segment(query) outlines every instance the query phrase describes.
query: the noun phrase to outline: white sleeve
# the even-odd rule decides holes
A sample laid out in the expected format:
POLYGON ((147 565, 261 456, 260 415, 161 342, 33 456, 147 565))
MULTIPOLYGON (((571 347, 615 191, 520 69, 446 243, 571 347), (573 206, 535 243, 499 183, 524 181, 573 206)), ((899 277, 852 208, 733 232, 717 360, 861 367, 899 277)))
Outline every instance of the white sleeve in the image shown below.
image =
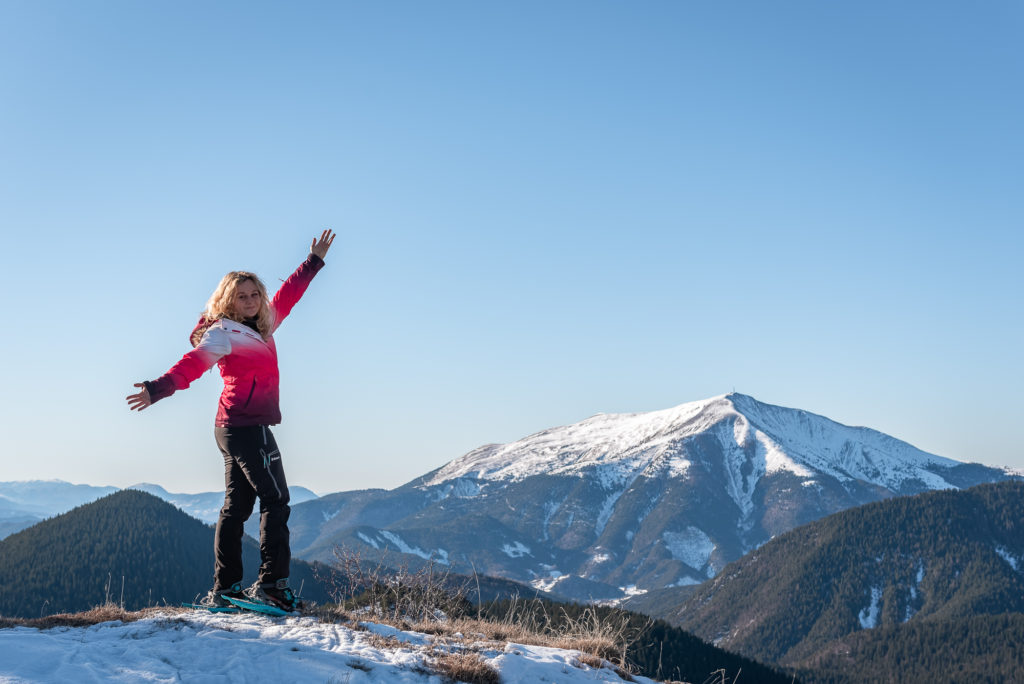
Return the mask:
POLYGON ((195 349, 218 357, 226 356, 231 353, 231 344, 229 336, 225 330, 219 325, 215 325, 210 327, 204 334, 199 343, 195 349))

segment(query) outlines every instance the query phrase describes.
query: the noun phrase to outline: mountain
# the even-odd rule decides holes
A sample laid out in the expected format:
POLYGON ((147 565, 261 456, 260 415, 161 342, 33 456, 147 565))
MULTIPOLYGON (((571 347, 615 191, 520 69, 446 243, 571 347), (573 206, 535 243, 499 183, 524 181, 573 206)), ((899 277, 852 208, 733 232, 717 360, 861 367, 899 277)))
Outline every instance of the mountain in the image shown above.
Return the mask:
POLYGON ((326 560, 338 544, 372 555, 386 553, 412 559, 429 559, 523 582, 569 598, 613 600, 650 590, 697 585, 716 575, 724 566, 777 535, 835 512, 891 497, 1012 479, 1015 475, 1004 469, 963 463, 928 453, 869 428, 847 426, 805 411, 766 404, 741 394, 730 394, 650 413, 598 415, 573 425, 549 429, 508 444, 483 446, 397 489, 337 493, 295 507, 292 518, 293 548, 303 558, 326 560))
MULTIPOLYGON (((147 492, 172 504, 187 513, 206 523, 213 524, 217 522, 220 511, 224 504, 224 491, 193 494, 171 493, 159 485, 147 483, 139 483, 128 488, 147 492)), ((307 501, 317 499, 318 495, 308 489, 298 486, 289 486, 290 501, 292 506, 307 501)), ((255 538, 259 537, 258 515, 250 519, 245 531, 255 538)))
MULTIPOLYGON (((0 539, 37 523, 45 518, 60 514, 119 490, 117 487, 73 484, 60 480, 36 481, 0 482, 0 539)), ((223 491, 194 494, 171 493, 156 484, 142 483, 128 488, 147 492, 173 504, 187 513, 207 523, 215 523, 223 503, 224 495, 223 491)), ((303 487, 291 486, 290 490, 292 505, 319 498, 314 492, 303 487)), ((246 529, 249 534, 258 539, 258 520, 251 519, 246 529)))
POLYGON ((48 517, 65 512, 75 507, 94 500, 118 490, 114 487, 101 487, 73 484, 59 480, 33 480, 0 482, 0 539, 31 526, 48 517))
POLYGON ((887 500, 836 514, 785 533, 727 567, 716 578, 699 588, 677 613, 673 622, 720 646, 758 660, 803 669, 799 676, 806 681, 887 681, 886 669, 900 672, 903 681, 951 681, 950 672, 961 672, 963 681, 1008 681, 1019 675, 1022 664, 1018 641, 1007 640, 1005 634, 1022 634, 1024 618, 1024 482, 1002 482, 959 491, 943 491, 887 500))
POLYGON ((44 517, 61 513, 116 491, 116 487, 101 487, 69 483, 61 480, 35 480, 27 481, 0 482, 0 496, 4 505, 0 507, 0 516, 7 517, 5 512, 15 511, 20 514, 33 514, 44 517))
MULTIPOLYGON (((131 609, 166 603, 174 605, 205 593, 211 587, 213 567, 213 529, 154 496, 136 490, 123 490, 79 507, 0 540, 0 575, 6 589, 0 593, 0 614, 13 617, 31 617, 65 611, 85 610, 110 600, 131 609)), ((291 579, 296 589, 304 583, 304 596, 317 602, 328 599, 324 588, 315 580, 312 566, 293 559, 291 579)), ((243 544, 247 584, 255 581, 259 563, 259 550, 248 537, 243 544)))

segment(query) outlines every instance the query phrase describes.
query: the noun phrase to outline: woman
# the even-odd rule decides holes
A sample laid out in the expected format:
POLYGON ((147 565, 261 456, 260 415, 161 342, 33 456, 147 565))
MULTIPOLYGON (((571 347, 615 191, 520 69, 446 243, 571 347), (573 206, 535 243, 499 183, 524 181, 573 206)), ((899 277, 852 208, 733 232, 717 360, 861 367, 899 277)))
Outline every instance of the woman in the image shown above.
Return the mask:
POLYGON ((336 234, 326 229, 318 239, 314 238, 309 256, 268 301, 266 288, 256 275, 242 271, 227 273, 215 290, 189 339, 194 348, 159 379, 135 384, 141 391, 126 398, 130 409, 139 411, 189 385, 217 363, 224 383, 215 423, 215 437, 225 462, 225 503, 216 526, 214 586, 202 603, 211 606, 229 605, 223 595, 259 601, 295 611, 298 602, 288 583, 290 556, 288 524, 289 494, 279 451, 269 426, 280 423, 278 363, 273 334, 298 301, 320 268, 336 234), (242 592, 242 539, 245 521, 250 517, 257 496, 260 500, 260 541, 261 563, 258 582, 242 592))

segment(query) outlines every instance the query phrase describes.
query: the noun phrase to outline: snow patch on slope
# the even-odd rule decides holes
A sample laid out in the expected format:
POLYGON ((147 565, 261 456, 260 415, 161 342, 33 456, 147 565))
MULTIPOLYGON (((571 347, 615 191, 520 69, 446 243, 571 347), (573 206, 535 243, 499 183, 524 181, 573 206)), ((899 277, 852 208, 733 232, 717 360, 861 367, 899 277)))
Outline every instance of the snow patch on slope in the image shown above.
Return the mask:
POLYGON ((673 558, 680 561, 693 568, 699 570, 707 564, 716 546, 708 535, 698 528, 691 526, 680 532, 673 532, 667 531, 662 534, 662 538, 668 551, 673 558))
POLYGON ((1005 547, 1001 546, 996 546, 995 550, 998 555, 1011 566, 1014 571, 1019 571, 1019 559, 1014 555, 1005 547))
POLYGON ((511 558, 517 558, 522 557, 525 555, 532 555, 530 548, 521 542, 518 541, 513 544, 503 544, 501 551, 511 558))
MULTIPOLYGON (((417 556, 427 560, 433 560, 444 565, 449 564, 447 551, 439 548, 431 552, 427 552, 420 548, 407 543, 398 535, 392 532, 385 530, 378 530, 378 535, 388 541, 397 548, 400 552, 417 556)), ((372 544, 363 534, 359 533, 359 537, 372 544)))
POLYGON ((862 609, 858 615, 859 622, 862 628, 867 629, 871 629, 877 626, 880 609, 880 603, 883 593, 882 587, 872 587, 870 604, 866 608, 862 609))

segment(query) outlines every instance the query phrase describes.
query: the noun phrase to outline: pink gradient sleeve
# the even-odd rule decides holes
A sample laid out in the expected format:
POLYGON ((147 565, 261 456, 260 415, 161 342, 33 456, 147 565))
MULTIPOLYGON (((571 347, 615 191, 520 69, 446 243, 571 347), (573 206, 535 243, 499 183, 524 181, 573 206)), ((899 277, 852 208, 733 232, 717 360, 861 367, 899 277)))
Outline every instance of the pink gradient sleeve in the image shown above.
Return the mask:
POLYGON ((310 254, 307 258, 289 278, 284 282, 271 301, 270 306, 274 314, 274 322, 273 329, 276 330, 291 311, 294 306, 301 298, 315 275, 326 263, 316 255, 310 254))
POLYGON ((163 375, 155 380, 144 383, 150 394, 150 398, 153 403, 169 396, 178 390, 185 389, 214 365, 221 358, 230 352, 230 344, 221 330, 211 328, 204 335, 199 345, 187 353, 163 375))

